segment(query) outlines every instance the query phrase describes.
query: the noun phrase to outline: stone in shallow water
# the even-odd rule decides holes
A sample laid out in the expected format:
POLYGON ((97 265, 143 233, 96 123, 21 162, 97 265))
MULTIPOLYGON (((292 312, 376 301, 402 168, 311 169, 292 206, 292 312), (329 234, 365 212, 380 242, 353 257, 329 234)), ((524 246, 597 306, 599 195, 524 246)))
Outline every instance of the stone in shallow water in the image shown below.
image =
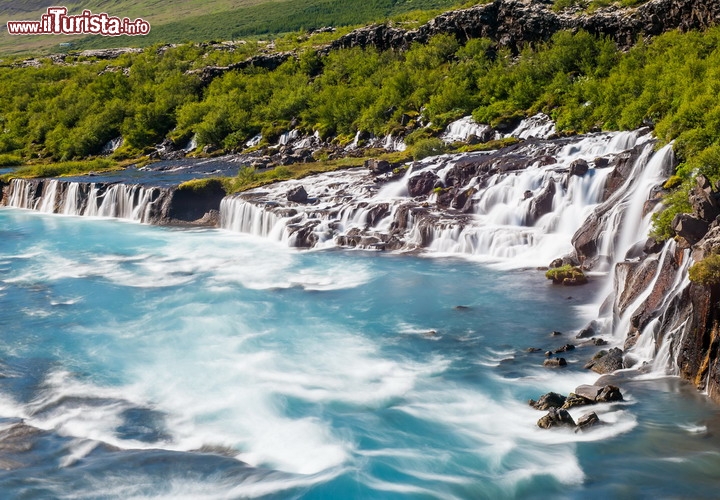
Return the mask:
POLYGON ((565 358, 552 358, 550 359, 546 359, 543 364, 543 366, 548 367, 563 367, 567 366, 567 362, 565 358))
POLYGON ((558 408, 562 407, 566 400, 566 397, 560 394, 554 392, 550 392, 541 396, 537 401, 533 400, 529 400, 529 405, 538 410, 548 410, 552 408, 558 408))
POLYGON ((544 416, 538 420, 537 425, 544 429, 549 429, 555 427, 560 427, 565 426, 570 427, 574 427, 577 425, 567 410, 553 408, 544 416))
POLYGON ((595 404, 595 401, 582 396, 575 393, 570 393, 566 399, 564 404, 562 406, 563 409, 569 409, 574 407, 595 404))
POLYGON ((601 422, 598 416, 595 412, 590 412, 580 417, 577 422, 577 426, 579 430, 583 431, 592 427, 599 425, 601 422))
POLYGON ((622 350, 616 347, 609 350, 610 351, 603 350, 597 353, 585 366, 586 369, 590 369, 598 373, 603 374, 610 373, 623 368, 623 354, 622 350))

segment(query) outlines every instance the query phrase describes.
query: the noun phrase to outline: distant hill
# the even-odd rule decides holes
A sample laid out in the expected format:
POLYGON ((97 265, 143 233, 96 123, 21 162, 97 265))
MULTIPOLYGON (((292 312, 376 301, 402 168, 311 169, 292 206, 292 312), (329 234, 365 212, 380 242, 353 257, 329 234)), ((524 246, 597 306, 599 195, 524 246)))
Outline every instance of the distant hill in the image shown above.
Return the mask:
POLYGON ((416 10, 446 9, 464 2, 458 0, 172 0, 161 2, 150 0, 130 0, 111 2, 96 0, 73 0, 62 2, 50 0, 33 0, 22 2, 14 0, 0 0, 0 54, 43 53, 58 52, 61 48, 59 44, 71 42, 74 49, 126 46, 145 46, 157 43, 173 43, 189 41, 227 40, 258 36, 267 36, 305 29, 313 29, 325 26, 346 26, 384 20, 388 17, 416 10), (152 29, 150 35, 139 37, 66 36, 60 35, 26 36, 11 36, 7 33, 6 24, 8 20, 38 20, 49 6, 66 5, 70 14, 80 14, 84 8, 96 13, 105 12, 110 15, 134 19, 140 17, 150 22, 152 29))

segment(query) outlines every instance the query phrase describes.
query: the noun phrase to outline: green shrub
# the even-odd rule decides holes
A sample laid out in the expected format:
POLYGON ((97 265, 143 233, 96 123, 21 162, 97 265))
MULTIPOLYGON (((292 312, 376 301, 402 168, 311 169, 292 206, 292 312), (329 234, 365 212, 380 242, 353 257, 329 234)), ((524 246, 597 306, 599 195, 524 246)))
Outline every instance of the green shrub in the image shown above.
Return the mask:
POLYGON ((203 179, 193 179, 180 184, 177 189, 183 191, 181 190, 196 192, 200 192, 220 188, 227 192, 223 178, 205 178, 203 179))
POLYGON ((446 152, 447 148, 443 141, 437 138, 430 138, 419 140, 412 149, 413 159, 418 160, 428 157, 442 154, 446 152))
POLYGON ((689 270, 689 277, 692 282, 708 286, 720 284, 720 255, 716 254, 711 254, 703 259, 703 260, 694 264, 689 270))
POLYGON ((0 154, 0 167, 7 167, 18 166, 22 164, 22 160, 20 156, 5 154, 0 154))
POLYGON ((689 213, 692 209, 689 199, 689 194, 691 182, 688 180, 681 184, 678 188, 664 196, 662 202, 664 207, 661 211, 657 212, 652 215, 652 223, 651 236, 655 238, 659 241, 664 241, 674 237, 675 233, 671 226, 674 216, 680 213, 689 213))

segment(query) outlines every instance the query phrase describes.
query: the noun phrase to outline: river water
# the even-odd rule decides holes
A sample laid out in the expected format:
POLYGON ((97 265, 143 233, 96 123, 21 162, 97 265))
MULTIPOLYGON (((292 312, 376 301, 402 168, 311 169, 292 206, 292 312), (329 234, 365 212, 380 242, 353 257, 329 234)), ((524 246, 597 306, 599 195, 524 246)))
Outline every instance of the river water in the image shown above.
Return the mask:
MULTIPOLYGON (((486 264, 448 257, 434 258, 341 250, 299 251, 255 236, 214 229, 171 229, 105 219, 53 215, 9 208, 0 210, 0 477, 2 498, 253 498, 715 498, 720 484, 720 410, 679 380, 656 376, 620 381, 626 402, 593 407, 605 424, 586 433, 539 429, 535 422, 544 414, 529 407, 526 401, 549 391, 565 393, 598 377, 581 367, 594 351, 582 347, 566 354, 570 367, 559 371, 542 367, 544 354, 526 352, 530 346, 545 350, 561 347, 595 315, 603 280, 582 288, 553 287, 537 270, 498 270, 486 264)), ((589 409, 573 409, 576 418, 589 409)))

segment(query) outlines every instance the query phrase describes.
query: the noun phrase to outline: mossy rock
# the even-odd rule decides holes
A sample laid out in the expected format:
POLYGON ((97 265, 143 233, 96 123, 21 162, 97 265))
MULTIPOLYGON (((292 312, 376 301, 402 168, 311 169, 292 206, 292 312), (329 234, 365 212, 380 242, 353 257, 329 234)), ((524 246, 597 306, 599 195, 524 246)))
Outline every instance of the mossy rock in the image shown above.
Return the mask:
POLYGON ((587 278, 579 267, 573 266, 568 264, 557 268, 549 269, 545 274, 547 278, 552 280, 554 284, 562 284, 568 286, 573 286, 585 284, 588 282, 587 278))

